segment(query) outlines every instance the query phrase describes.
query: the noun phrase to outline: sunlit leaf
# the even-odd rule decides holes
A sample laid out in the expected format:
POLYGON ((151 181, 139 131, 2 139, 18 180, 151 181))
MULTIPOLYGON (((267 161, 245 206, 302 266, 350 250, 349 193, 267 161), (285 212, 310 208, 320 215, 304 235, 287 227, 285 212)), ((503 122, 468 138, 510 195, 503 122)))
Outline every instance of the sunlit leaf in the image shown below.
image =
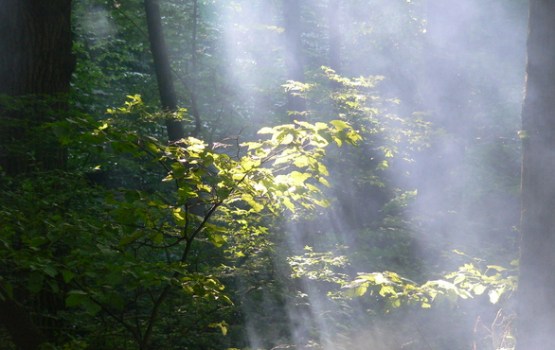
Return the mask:
POLYGON ((208 238, 212 244, 216 247, 220 247, 224 245, 227 241, 227 239, 225 235, 213 232, 211 232, 207 234, 208 238))
POLYGON ((331 187, 330 183, 323 177, 319 177, 318 180, 320 183, 327 187, 331 187))
POLYGON ((493 289, 489 291, 488 292, 489 301, 493 304, 496 304, 499 300, 505 289, 506 288, 502 287, 498 289, 493 289))
POLYGON ((379 295, 381 295, 382 297, 393 296, 391 295, 396 295, 395 289, 392 286, 388 285, 382 285, 382 286, 379 291, 379 295))
POLYGON ((175 208, 172 210, 172 214, 175 221, 179 224, 184 224, 186 221, 182 208, 175 208))
POLYGON ((487 269, 494 270, 500 272, 506 271, 507 269, 501 266, 495 265, 487 265, 487 269))
POLYGON ((283 197, 282 201, 286 208, 293 212, 295 211, 295 206, 292 202, 288 197, 283 197))
POLYGON ((473 286, 472 292, 477 295, 482 295, 486 289, 487 287, 481 284, 480 284, 473 286))
POLYGON ((302 168, 307 167, 309 164, 309 158, 305 156, 301 155, 301 156, 295 158, 293 162, 296 167, 302 168))
POLYGON ((346 129, 351 127, 345 121, 339 120, 333 120, 329 122, 339 131, 346 129))
POLYGON ((228 332, 228 327, 226 322, 220 322, 218 323, 212 323, 208 325, 208 327, 213 328, 219 328, 223 336, 226 336, 228 332))
POLYGON ((241 196, 242 200, 246 202, 251 207, 254 212, 259 212, 263 210, 264 208, 264 206, 256 201, 253 197, 253 196, 247 193, 246 193, 241 196))
POLYGON ((453 283, 455 284, 459 284, 465 280, 466 278, 467 277, 463 274, 458 274, 456 278, 454 279, 453 283))
POLYGON ((265 127, 258 130, 258 134, 273 134, 274 132, 273 128, 265 127))

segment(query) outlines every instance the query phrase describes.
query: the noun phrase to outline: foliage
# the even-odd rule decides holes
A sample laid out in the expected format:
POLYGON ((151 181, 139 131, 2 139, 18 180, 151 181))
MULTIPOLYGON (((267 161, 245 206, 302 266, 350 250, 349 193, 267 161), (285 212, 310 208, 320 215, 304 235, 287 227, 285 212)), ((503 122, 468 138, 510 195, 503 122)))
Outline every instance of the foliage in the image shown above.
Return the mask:
MULTIPOLYGON (((334 324, 350 324, 357 328, 356 312, 352 310, 363 305, 371 315, 390 314, 393 320, 404 317, 408 312, 413 315, 420 313, 420 318, 427 318, 424 312, 431 313, 445 310, 449 313, 475 312, 470 301, 475 298, 474 304, 483 300, 490 304, 494 318, 485 312, 476 314, 474 342, 482 346, 509 347, 514 343, 511 304, 511 299, 516 289, 516 262, 511 262, 511 268, 494 265, 488 265, 481 259, 473 258, 453 272, 445 274, 442 278, 418 283, 395 272, 387 271, 367 273, 359 272, 353 277, 348 276, 351 272, 348 250, 343 247, 335 252, 316 252, 310 247, 305 247, 305 254, 289 258, 293 278, 304 280, 313 284, 316 283, 328 293, 329 303, 336 305, 326 307, 326 317, 332 319, 334 324)), ((353 330, 348 327, 340 332, 348 337, 353 330)), ((387 318, 379 316, 380 322, 387 322, 387 318)))
POLYGON ((433 280, 420 284, 390 271, 366 273, 358 272, 356 278, 350 279, 344 272, 349 263, 348 257, 344 255, 337 255, 331 252, 314 252, 312 247, 305 247, 305 253, 301 256, 296 256, 289 258, 293 278, 304 278, 335 283, 343 290, 341 294, 345 297, 379 296, 387 300, 391 308, 399 308, 402 304, 419 305, 424 308, 430 308, 432 303, 446 301, 453 303, 460 299, 467 299, 487 294, 490 303, 497 304, 502 298, 507 299, 516 291, 517 284, 516 277, 516 262, 511 262, 512 267, 508 268, 496 265, 484 265, 483 261, 475 258, 459 267, 457 271, 445 274, 443 279, 433 280))
POLYGON ((291 277, 296 278, 305 277, 309 279, 335 283, 341 283, 348 277, 344 274, 335 272, 334 270, 344 268, 348 264, 348 260, 346 256, 336 256, 331 252, 314 252, 312 247, 306 246, 304 249, 306 253, 302 256, 293 256, 288 258, 289 265, 291 266, 292 273, 291 277))
POLYGON ((366 296, 378 296, 384 298, 388 304, 387 310, 405 305, 419 305, 423 308, 430 308, 433 303, 446 301, 453 304, 459 299, 465 299, 487 295, 490 303, 497 304, 503 297, 506 301, 517 290, 515 262, 511 262, 512 268, 507 268, 496 265, 485 265, 483 261, 475 258, 459 267, 457 271, 445 274, 443 279, 433 280, 420 284, 391 271, 364 273, 358 272, 356 278, 350 279, 344 272, 349 263, 348 257, 344 255, 335 255, 331 252, 314 252, 311 247, 305 247, 305 253, 301 256, 294 256, 289 259, 293 278, 304 278, 337 284, 342 290, 340 294, 333 293, 334 298, 340 296, 349 298, 366 296))
POLYGON ((465 264, 457 271, 446 275, 444 279, 428 281, 421 285, 406 279, 393 272, 377 272, 368 274, 362 273, 354 280, 344 287, 348 289, 347 296, 362 296, 368 293, 372 296, 376 293, 387 299, 391 307, 396 308, 404 304, 418 304, 424 308, 429 308, 435 302, 446 300, 453 303, 458 299, 466 299, 482 295, 486 291, 491 303, 496 304, 504 293, 511 294, 516 288, 515 280, 517 276, 513 274, 503 277, 500 272, 507 270, 499 266, 489 265, 485 271, 481 271, 474 264, 465 264))
POLYGON ((129 338, 142 347, 152 343, 163 344, 180 332, 201 330, 203 326, 227 334, 226 321, 202 316, 192 320, 189 315, 193 308, 214 309, 221 318, 233 303, 219 279, 216 260, 225 263, 225 250, 230 258, 245 256, 251 240, 266 233, 268 224, 285 211, 296 213, 328 204, 321 197, 320 186, 326 185, 327 168, 321 163, 325 147, 332 143, 355 143, 360 138, 347 123, 340 121, 311 124, 306 122, 263 128, 260 132, 264 139, 232 145, 216 144, 210 145, 191 137, 169 145, 148 134, 158 117, 147 112, 138 96, 130 96, 124 107, 108 110, 108 118, 97 122, 86 116, 74 117, 52 125, 52 129, 71 151, 74 165, 80 165, 73 172, 40 175, 36 178, 6 180, 2 187, 4 204, 2 214, 3 229, 2 242, 3 252, 2 297, 13 298, 20 293, 52 293, 65 302, 62 321, 89 333, 89 347, 123 346, 129 338), (85 184, 87 169, 133 175, 111 183, 110 176, 101 183, 85 184), (162 310, 184 316, 173 331, 166 333, 173 319, 159 316, 162 310), (110 332, 103 339, 94 337, 100 328, 110 332), (151 181, 157 177, 162 182, 157 185, 151 181))
POLYGON ((322 114, 336 116, 352 124, 364 137, 365 142, 370 143, 385 159, 381 167, 387 168, 387 160, 396 157, 410 159, 409 153, 404 153, 423 149, 429 146, 428 141, 430 130, 430 123, 424 120, 421 115, 415 114, 408 116, 401 116, 395 113, 395 106, 400 104, 400 100, 395 98, 383 98, 380 94, 378 86, 384 80, 384 76, 371 76, 350 78, 339 74, 329 67, 322 66, 320 71, 314 75, 315 83, 304 83, 289 81, 283 85, 285 90, 306 99, 312 106, 313 110, 309 112, 316 117, 322 114))

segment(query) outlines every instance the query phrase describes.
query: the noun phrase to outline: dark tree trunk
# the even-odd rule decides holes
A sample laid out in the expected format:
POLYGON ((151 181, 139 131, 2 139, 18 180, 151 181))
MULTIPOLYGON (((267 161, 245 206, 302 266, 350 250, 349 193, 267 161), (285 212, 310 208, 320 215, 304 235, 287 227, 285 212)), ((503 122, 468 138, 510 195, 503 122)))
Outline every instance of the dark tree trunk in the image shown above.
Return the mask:
POLYGON ((19 350, 32 350, 39 349, 40 346, 46 342, 46 337, 43 333, 34 323, 29 314, 28 310, 13 300, 8 298, 6 300, 0 301, 0 324, 4 325, 14 344, 19 350))
POLYGON ((518 302, 517 350, 542 350, 555 349, 555 167, 555 22, 552 17, 555 12, 555 2, 551 0, 530 0, 526 94, 522 114, 523 159, 522 174, 522 205, 521 230, 522 234, 518 302))
POLYGON ((74 68, 74 59, 71 52, 72 41, 70 20, 71 8, 71 0, 54 0, 50 1, 34 0, 0 0, 0 96, 3 96, 0 102, 0 165, 8 174, 15 175, 35 169, 46 170, 64 168, 66 155, 64 151, 53 138, 43 134, 37 134, 45 123, 62 119, 67 109, 67 95, 69 91, 71 74, 74 68))
MULTIPOLYGON (((284 31, 285 39, 285 51, 286 79, 295 81, 304 82, 304 58, 302 46, 301 8, 302 0, 283 0, 284 31)), ((306 105, 304 99, 289 92, 287 98, 287 110, 291 115, 291 119, 299 119, 300 113, 306 109, 306 105)))
MULTIPOLYGON (((161 19, 160 10, 158 0, 145 0, 144 3, 150 44, 159 91, 162 109, 168 113, 172 113, 178 111, 178 105, 168 53, 163 33, 161 19)), ((176 141, 184 137, 185 134, 182 122, 169 116, 166 120, 166 125, 169 141, 176 141)))
MULTIPOLYGON (((71 0, 0 0, 0 165, 7 174, 14 176, 64 168, 66 160, 66 153, 51 133, 44 129, 46 124, 64 118, 68 109, 68 96, 71 76, 75 63, 72 53, 71 18, 71 0)), ((28 350, 38 349, 47 339, 45 332, 38 327, 30 313, 24 305, 16 300, 19 296, 16 292, 13 298, 3 292, 0 304, 0 322, 10 335, 17 349, 28 350)))

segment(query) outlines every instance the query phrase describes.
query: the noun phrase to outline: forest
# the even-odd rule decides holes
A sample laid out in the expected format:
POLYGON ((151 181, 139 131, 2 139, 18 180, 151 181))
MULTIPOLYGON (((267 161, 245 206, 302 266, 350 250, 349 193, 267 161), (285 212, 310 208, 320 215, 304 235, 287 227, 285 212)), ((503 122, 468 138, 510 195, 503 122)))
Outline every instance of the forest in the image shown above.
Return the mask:
POLYGON ((555 350, 555 28, 555 1, 541 0, 0 0, 0 350, 99 350, 118 349, 273 350, 282 349, 363 350, 555 350))

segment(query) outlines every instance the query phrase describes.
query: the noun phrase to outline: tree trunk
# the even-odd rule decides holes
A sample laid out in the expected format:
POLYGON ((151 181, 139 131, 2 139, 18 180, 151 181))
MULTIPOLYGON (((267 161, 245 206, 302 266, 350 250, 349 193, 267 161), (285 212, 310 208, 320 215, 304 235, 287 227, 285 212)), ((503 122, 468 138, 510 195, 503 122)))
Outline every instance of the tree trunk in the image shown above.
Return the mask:
MULTIPOLYGON (((177 96, 176 95, 168 53, 163 33, 161 19, 160 10, 158 0, 145 0, 144 3, 150 44, 158 86, 162 108, 165 112, 174 113, 178 110, 177 96)), ((177 141, 185 136, 183 125, 181 121, 169 116, 166 120, 166 125, 169 141, 177 141)))
MULTIPOLYGON (((16 176, 37 171, 64 169, 66 160, 66 153, 52 134, 43 129, 48 123, 63 119, 68 109, 68 96, 71 76, 75 63, 72 53, 71 18, 71 0, 0 0, 0 166, 8 175, 16 176)), ((46 333, 38 327, 24 305, 16 300, 18 296, 12 297, 2 292, 0 303, 0 322, 9 333, 16 348, 24 350, 34 350, 47 341, 46 333)))
POLYGON ((200 114, 197 103, 196 91, 198 75, 198 60, 197 49, 199 16, 199 7, 198 0, 193 0, 193 23, 191 43, 191 64, 192 68, 191 81, 191 88, 189 92, 190 98, 190 113, 193 117, 195 122, 195 128, 193 134, 194 137, 198 137, 201 131, 202 127, 201 119, 200 114))
MULTIPOLYGON (((304 82, 304 57, 302 47, 301 9, 301 0, 283 0, 283 7, 284 28, 285 42, 285 51, 286 79, 300 82, 304 82)), ((306 104, 304 99, 289 92, 287 96, 287 109, 291 116, 291 119, 299 119, 300 113, 306 110, 306 104)))
POLYGON ((340 11, 341 7, 340 4, 340 0, 329 0, 328 4, 327 13, 328 17, 329 53, 328 52, 329 67, 338 73, 341 73, 341 31, 339 22, 340 11))
POLYGON ((522 113, 523 160, 522 173, 522 206, 521 229, 522 234, 518 302, 517 350, 541 350, 555 349, 555 215, 555 42, 555 22, 552 17, 555 12, 555 3, 551 0, 530 0, 526 93, 522 113))
POLYGON ((0 101, 0 165, 9 175, 15 175, 35 169, 46 170, 63 168, 65 164, 65 150, 52 138, 39 129, 46 123, 62 119, 67 108, 70 80, 74 67, 74 60, 71 50, 72 44, 70 19, 71 9, 71 0, 54 0, 50 1, 34 0, 0 0, 0 96, 4 96, 0 101))
POLYGON ((39 349, 41 345, 47 341, 45 336, 41 330, 35 325, 28 312, 25 308, 13 300, 8 298, 5 300, 0 300, 0 323, 4 326, 11 338, 15 346, 20 350, 32 350, 39 349))

